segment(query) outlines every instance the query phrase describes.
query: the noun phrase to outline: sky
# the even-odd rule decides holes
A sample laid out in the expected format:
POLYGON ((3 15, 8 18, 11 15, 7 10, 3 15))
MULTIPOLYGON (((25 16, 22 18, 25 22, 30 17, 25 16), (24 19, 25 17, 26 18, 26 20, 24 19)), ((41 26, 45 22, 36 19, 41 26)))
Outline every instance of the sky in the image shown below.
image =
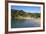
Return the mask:
POLYGON ((11 9, 20 10, 22 10, 26 12, 33 13, 40 13, 40 9, 42 9, 38 6, 39 7, 33 6, 17 6, 13 5, 12 4, 11 9))

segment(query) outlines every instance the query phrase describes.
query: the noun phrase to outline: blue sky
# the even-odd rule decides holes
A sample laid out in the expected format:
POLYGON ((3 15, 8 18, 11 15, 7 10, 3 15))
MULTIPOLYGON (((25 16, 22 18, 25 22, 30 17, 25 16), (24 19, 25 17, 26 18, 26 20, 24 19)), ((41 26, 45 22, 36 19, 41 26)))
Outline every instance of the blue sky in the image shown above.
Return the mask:
POLYGON ((25 12, 34 13, 40 13, 41 8, 40 7, 32 6, 17 6, 13 5, 12 4, 11 9, 20 10, 24 10, 25 12))

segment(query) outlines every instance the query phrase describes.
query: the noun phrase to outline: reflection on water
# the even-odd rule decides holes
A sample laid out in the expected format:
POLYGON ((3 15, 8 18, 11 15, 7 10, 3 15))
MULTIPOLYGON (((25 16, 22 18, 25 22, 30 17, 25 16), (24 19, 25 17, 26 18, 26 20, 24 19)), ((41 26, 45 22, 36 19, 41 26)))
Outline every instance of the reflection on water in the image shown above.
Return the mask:
POLYGON ((12 19, 11 22, 11 28, 20 28, 31 27, 40 27, 40 23, 33 22, 33 20, 27 19, 17 19, 19 20, 15 19, 12 19))

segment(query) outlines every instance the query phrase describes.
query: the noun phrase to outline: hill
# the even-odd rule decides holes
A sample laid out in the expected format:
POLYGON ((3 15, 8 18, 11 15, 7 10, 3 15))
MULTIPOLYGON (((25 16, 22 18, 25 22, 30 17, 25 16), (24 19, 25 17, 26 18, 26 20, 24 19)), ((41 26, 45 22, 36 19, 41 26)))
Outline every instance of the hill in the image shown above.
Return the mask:
POLYGON ((33 18, 31 17, 36 18, 40 18, 40 13, 28 13, 22 10, 17 10, 11 9, 11 14, 12 18, 21 18, 28 17, 33 18))

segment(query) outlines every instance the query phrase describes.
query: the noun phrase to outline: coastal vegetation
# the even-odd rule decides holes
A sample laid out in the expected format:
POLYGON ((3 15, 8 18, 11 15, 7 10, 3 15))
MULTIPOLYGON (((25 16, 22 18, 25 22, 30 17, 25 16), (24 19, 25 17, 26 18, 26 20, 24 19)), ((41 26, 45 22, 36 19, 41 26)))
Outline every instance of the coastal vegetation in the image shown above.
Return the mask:
POLYGON ((25 19, 36 18, 40 18, 40 13, 32 13, 26 12, 23 10, 17 10, 11 9, 11 17, 17 19, 25 19))

